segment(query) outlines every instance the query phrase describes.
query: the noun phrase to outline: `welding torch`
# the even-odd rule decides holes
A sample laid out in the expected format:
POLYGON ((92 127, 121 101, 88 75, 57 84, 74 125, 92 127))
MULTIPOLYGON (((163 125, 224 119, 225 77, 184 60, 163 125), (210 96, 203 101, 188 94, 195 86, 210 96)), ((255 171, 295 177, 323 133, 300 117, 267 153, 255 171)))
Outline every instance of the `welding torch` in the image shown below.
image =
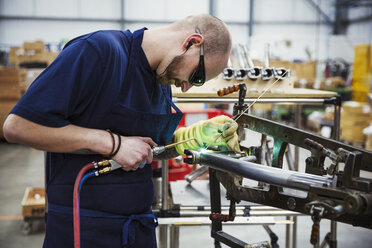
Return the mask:
MULTIPOLYGON (((198 143, 199 144, 195 138, 192 138, 188 139, 170 144, 163 146, 156 146, 151 149, 152 155, 155 156, 156 156, 162 153, 168 149, 176 146, 177 145, 191 141, 194 141, 198 143)), ((118 169, 122 167, 120 164, 115 161, 111 159, 112 160, 103 160, 97 163, 99 167, 100 166, 107 167, 105 168, 107 172, 110 171, 118 169)), ((144 165, 148 162, 146 161, 141 163, 140 164, 140 165, 144 165)))

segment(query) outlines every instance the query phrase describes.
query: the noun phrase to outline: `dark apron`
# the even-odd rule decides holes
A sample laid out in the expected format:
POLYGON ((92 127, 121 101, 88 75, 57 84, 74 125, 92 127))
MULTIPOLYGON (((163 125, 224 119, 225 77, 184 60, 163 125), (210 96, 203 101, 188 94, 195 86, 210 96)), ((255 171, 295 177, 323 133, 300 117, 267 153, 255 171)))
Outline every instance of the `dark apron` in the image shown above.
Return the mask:
MULTIPOLYGON (((156 247, 155 228, 157 224, 156 217, 152 214, 151 207, 154 197, 151 165, 146 165, 143 169, 127 172, 119 169, 105 175, 88 179, 84 184, 80 193, 80 215, 81 247, 147 247, 156 247)), ((135 136, 150 137, 159 145, 167 144, 183 115, 171 100, 170 86, 161 86, 156 82, 154 88, 155 95, 160 101, 159 114, 150 113, 133 109, 130 101, 137 101, 154 97, 154 92, 148 90, 144 91, 142 84, 149 82, 138 82, 138 77, 141 72, 136 69, 136 56, 139 56, 143 35, 143 30, 134 32, 128 68, 125 79, 125 85, 121 90, 120 98, 107 116, 103 119, 110 123, 101 126, 125 136, 135 136), (171 106, 175 109, 177 113, 171 114, 171 106)), ((49 165, 46 170, 47 182, 48 207, 46 236, 44 242, 44 247, 62 248, 73 247, 73 222, 72 209, 73 183, 79 170, 86 164, 92 161, 98 161, 103 158, 98 155, 57 154, 48 153, 46 158, 49 165), (51 172, 51 165, 55 172, 51 172)))

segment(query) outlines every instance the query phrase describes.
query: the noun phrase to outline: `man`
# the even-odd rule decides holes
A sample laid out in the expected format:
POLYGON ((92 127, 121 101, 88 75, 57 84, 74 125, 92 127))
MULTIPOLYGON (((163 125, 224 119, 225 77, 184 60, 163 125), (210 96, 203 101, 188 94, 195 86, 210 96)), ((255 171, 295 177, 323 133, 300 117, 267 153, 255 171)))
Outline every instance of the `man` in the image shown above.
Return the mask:
MULTIPOLYGON (((100 31, 81 36, 70 41, 54 62, 38 77, 12 111, 4 124, 4 135, 9 142, 21 143, 47 152, 46 161, 47 198, 48 202, 47 227, 44 247, 73 247, 72 201, 74 181, 81 168, 90 161, 99 161, 106 157, 113 159, 122 165, 123 170, 117 170, 100 177, 89 179, 81 189, 80 208, 81 243, 83 247, 156 247, 155 226, 154 221, 151 217, 151 207, 153 199, 152 170, 150 165, 143 166, 152 162, 151 146, 166 145, 171 140, 181 140, 186 137, 198 136, 198 142, 207 145, 219 145, 228 149, 239 149, 236 136, 236 123, 227 117, 221 117, 196 124, 189 128, 180 129, 171 137, 183 115, 171 101, 170 85, 174 84, 185 92, 194 85, 199 86, 220 73, 226 65, 231 48, 231 38, 226 26, 222 21, 210 15, 203 14, 188 17, 172 24, 151 30, 141 29, 134 32, 126 31, 100 31), (122 229, 125 224, 130 226, 129 237, 123 237, 122 229), (215 134, 223 132, 217 140, 215 134), (172 114, 171 107, 177 112, 172 114)), ((182 154, 185 148, 197 148, 196 142, 176 147, 177 153, 182 154)))

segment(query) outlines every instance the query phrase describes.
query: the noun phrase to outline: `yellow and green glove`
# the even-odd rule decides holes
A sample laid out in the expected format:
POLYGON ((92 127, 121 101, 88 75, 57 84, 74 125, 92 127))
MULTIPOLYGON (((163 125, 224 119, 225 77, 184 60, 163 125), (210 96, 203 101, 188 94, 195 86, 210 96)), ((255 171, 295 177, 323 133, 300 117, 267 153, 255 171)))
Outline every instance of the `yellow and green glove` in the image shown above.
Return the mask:
POLYGON ((227 116, 221 115, 205 121, 200 121, 187 127, 183 127, 176 130, 174 134, 175 138, 175 142, 177 142, 192 138, 195 138, 199 144, 199 145, 194 141, 183 143, 176 146, 176 151, 181 155, 185 155, 184 152, 185 149, 196 150, 202 147, 218 146, 220 150, 225 151, 230 150, 241 153, 239 145, 238 136, 236 132, 238 125, 235 121, 227 116))

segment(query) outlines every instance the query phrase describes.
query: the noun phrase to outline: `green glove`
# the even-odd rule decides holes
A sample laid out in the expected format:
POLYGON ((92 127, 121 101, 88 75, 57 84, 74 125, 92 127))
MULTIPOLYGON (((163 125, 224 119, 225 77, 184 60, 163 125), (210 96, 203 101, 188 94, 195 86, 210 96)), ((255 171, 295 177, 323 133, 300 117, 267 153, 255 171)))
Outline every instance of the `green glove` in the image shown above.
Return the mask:
POLYGON ((238 138, 236 131, 239 125, 232 119, 227 116, 221 115, 213 118, 209 120, 204 121, 200 121, 188 127, 184 127, 177 129, 174 134, 175 138, 175 142, 177 142, 192 138, 196 138, 197 142, 193 141, 187 142, 176 146, 176 151, 181 155, 185 155, 184 152, 185 149, 196 150, 200 147, 218 146, 220 150, 230 150, 235 151, 240 153, 240 150, 238 138), (200 146, 196 143, 198 142, 200 146))

